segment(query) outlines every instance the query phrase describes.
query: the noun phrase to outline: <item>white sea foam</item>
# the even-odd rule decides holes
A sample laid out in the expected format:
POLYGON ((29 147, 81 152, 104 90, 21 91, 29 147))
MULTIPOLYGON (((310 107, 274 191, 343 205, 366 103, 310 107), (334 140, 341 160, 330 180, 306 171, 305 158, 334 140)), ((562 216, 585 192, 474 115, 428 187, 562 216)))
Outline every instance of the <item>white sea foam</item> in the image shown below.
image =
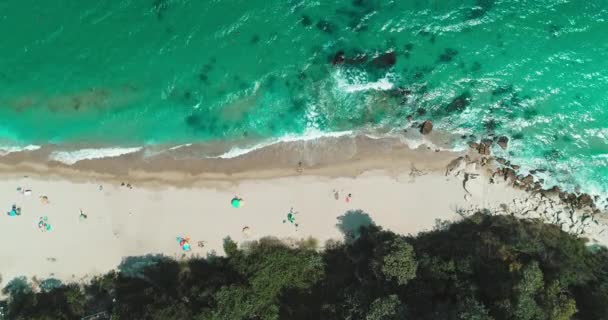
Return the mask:
POLYGON ((384 77, 374 82, 369 82, 365 73, 363 73, 352 71, 349 72, 338 69, 333 75, 336 86, 342 92, 350 93, 373 90, 380 91, 388 90, 392 89, 394 85, 390 79, 392 74, 388 74, 384 77))
POLYGON ((351 135, 352 131, 329 132, 329 133, 323 132, 315 128, 310 128, 305 131, 303 135, 290 134, 279 138, 273 139, 256 144, 252 146, 244 147, 235 147, 224 153, 218 156, 213 156, 209 158, 229 159, 238 157, 256 150, 276 144, 285 142, 308 141, 328 137, 338 137, 351 135))
POLYGON ((55 151, 50 154, 49 159, 60 162, 70 165, 74 164, 79 161, 84 160, 117 157, 123 155, 140 151, 143 147, 133 147, 129 148, 90 148, 82 149, 71 151, 55 151))
POLYGON ((339 87, 342 91, 350 93, 354 92, 363 91, 373 90, 380 91, 389 90, 393 88, 393 84, 386 78, 382 78, 375 82, 360 83, 350 84, 343 83, 339 83, 339 87))
POLYGON ((41 147, 37 145, 28 145, 26 146, 10 146, 0 147, 0 156, 3 156, 11 153, 28 151, 32 151, 40 149, 41 147))

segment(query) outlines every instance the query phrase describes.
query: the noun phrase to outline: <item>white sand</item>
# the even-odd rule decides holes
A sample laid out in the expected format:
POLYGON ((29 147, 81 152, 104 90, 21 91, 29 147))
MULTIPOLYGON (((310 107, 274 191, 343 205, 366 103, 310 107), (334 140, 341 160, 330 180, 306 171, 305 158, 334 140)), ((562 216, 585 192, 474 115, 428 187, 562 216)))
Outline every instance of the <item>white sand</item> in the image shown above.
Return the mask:
POLYGON ((480 177, 467 184, 473 195, 469 201, 465 201, 461 178, 447 177, 434 171, 414 178, 405 173, 395 177, 381 171, 365 172, 357 178, 331 178, 316 176, 301 176, 259 180, 249 180, 238 183, 215 183, 216 188, 204 187, 183 188, 137 187, 132 189, 104 183, 102 192, 96 183, 76 183, 63 180, 39 180, 27 178, 0 181, 0 233, 4 242, 0 250, 0 269, 5 285, 8 280, 21 275, 42 278, 53 277, 64 280, 78 280, 116 268, 123 257, 153 253, 160 253, 179 258, 183 253, 176 240, 177 236, 190 236, 193 250, 186 255, 204 255, 211 251, 223 254, 222 239, 228 235, 238 242, 269 236, 300 239, 311 236, 320 240, 320 245, 330 238, 341 239, 342 235, 336 227, 337 218, 350 210, 362 210, 370 215, 376 224, 402 234, 412 234, 433 228, 437 219, 457 219, 456 208, 493 207, 527 198, 525 193, 505 185, 489 184, 487 178, 480 177), (40 232, 36 225, 39 217, 46 215, 54 229, 50 232, 40 232), (299 228, 283 221, 292 206, 297 213, 296 218, 299 228), (237 209, 231 207, 230 200, 236 195, 245 199, 245 206, 237 209), (13 203, 22 207, 23 215, 14 217, 6 215, 13 203), (31 196, 25 196, 15 190, 19 186, 34 190, 31 196), (81 207, 89 218, 81 222, 78 214, 81 207), (251 230, 251 236, 247 239, 241 231, 247 225, 251 230), (38 197, 49 196, 50 204, 43 204, 38 197), (340 200, 334 198, 333 189, 340 191, 340 200), (347 203, 344 196, 352 193, 352 201, 347 203), (197 247, 197 241, 204 241, 205 248, 197 247))

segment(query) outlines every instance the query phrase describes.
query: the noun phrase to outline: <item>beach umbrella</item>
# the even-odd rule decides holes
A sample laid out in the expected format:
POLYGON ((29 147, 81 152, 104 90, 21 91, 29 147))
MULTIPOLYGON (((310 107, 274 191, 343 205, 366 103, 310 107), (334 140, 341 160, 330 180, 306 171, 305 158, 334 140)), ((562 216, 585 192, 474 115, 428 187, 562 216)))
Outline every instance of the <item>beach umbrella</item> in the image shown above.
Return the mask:
POLYGON ((183 250, 185 251, 189 251, 190 249, 190 244, 186 242, 182 247, 183 250))
POLYGON ((232 207, 237 208, 239 208, 240 207, 242 203, 242 199, 235 197, 231 200, 231 203, 232 207))

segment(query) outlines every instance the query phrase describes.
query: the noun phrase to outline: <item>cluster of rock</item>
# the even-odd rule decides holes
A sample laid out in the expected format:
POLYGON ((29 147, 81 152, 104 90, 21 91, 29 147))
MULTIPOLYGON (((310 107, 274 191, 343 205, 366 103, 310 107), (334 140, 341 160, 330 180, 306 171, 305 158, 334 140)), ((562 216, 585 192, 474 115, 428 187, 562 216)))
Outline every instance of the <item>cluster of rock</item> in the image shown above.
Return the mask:
POLYGON ((507 136, 500 136, 493 139, 483 139, 478 142, 469 142, 469 147, 481 156, 481 165, 483 166, 490 161, 495 161, 497 164, 494 170, 491 174, 492 181, 498 178, 502 178, 515 187, 529 192, 538 193, 546 197, 555 197, 561 200, 561 202, 577 209, 588 208, 599 211, 596 205, 598 198, 585 193, 573 193, 562 191, 559 187, 555 186, 548 189, 543 189, 544 179, 535 179, 534 174, 538 172, 544 172, 544 169, 531 170, 529 174, 523 175, 518 173, 520 166, 509 162, 508 160, 498 157, 485 157, 491 155, 491 147, 495 143, 503 149, 507 149, 509 140, 507 136))
POLYGON ((475 142, 473 141, 469 142, 469 147, 477 151, 481 155, 491 155, 491 148, 495 142, 499 146, 504 150, 506 150, 508 146, 509 139, 505 136, 500 136, 493 139, 488 139, 490 138, 483 139, 479 142, 475 142))
POLYGON ((492 179, 501 178, 513 185, 515 187, 529 192, 538 193, 546 197, 552 197, 560 199, 562 203, 567 204, 574 208, 580 209, 585 208, 589 208, 597 210, 595 200, 591 195, 584 193, 579 194, 562 191, 557 185, 547 189, 543 189, 544 179, 534 179, 536 178, 532 175, 537 172, 543 172, 543 169, 533 170, 525 176, 517 173, 519 166, 510 164, 506 159, 500 158, 496 158, 495 161, 500 164, 494 171, 491 177, 492 179))
POLYGON ((515 199, 510 203, 505 203, 495 207, 486 207, 472 206, 468 208, 461 208, 457 211, 461 216, 465 217, 481 211, 491 215, 498 214, 505 214, 514 215, 521 218, 538 218, 544 221, 558 226, 563 230, 570 233, 581 235, 585 234, 599 236, 603 233, 606 226, 598 221, 594 215, 587 211, 581 211, 569 206, 560 203, 553 198, 542 197, 538 193, 535 197, 524 199, 515 199))

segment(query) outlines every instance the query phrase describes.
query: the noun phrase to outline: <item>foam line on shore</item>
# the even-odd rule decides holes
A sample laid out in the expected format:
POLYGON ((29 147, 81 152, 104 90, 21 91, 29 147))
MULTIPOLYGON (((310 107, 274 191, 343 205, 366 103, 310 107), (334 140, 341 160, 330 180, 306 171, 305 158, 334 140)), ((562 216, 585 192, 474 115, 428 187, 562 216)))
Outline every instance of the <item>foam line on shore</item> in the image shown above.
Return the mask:
POLYGON ((248 147, 234 147, 220 155, 207 157, 210 158, 229 159, 238 157, 254 151, 263 148, 280 143, 298 142, 315 140, 317 139, 331 137, 335 138, 352 135, 353 131, 348 131, 330 132, 326 133, 316 129, 309 129, 302 135, 296 135, 292 134, 286 135, 280 138, 268 140, 248 147))
POLYGON ((132 147, 128 148, 122 147, 116 148, 88 148, 71 151, 53 151, 49 156, 49 160, 61 162, 65 164, 71 165, 83 160, 99 159, 104 158, 109 158, 118 157, 123 155, 137 152, 143 149, 140 147, 132 147))

